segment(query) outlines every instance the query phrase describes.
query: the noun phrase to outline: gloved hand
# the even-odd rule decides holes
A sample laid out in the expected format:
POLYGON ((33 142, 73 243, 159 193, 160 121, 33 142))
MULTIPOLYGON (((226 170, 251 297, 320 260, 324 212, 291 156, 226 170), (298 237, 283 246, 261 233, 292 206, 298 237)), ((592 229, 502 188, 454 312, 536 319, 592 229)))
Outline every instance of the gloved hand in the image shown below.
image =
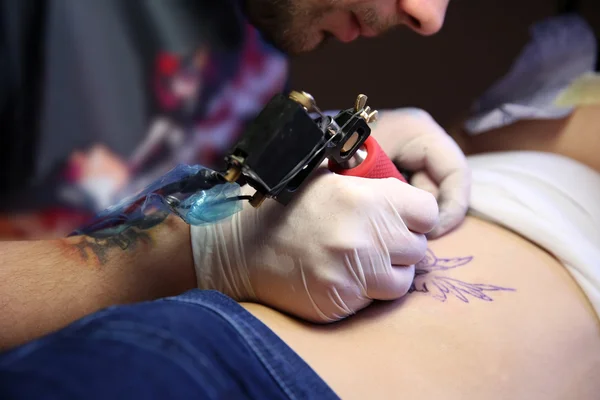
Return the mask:
MULTIPOLYGON (((243 210, 230 219, 217 224, 191 227, 191 239, 199 288, 217 290, 239 301, 258 302, 313 322, 332 322, 348 316, 367 306, 374 300, 390 300, 400 298, 406 294, 414 278, 414 265, 425 256, 427 246, 425 234, 437 224, 438 210, 435 199, 431 194, 394 179, 368 179, 336 175, 321 166, 287 207, 268 199, 258 210, 245 205, 243 210)), ((250 188, 243 188, 249 195, 254 191, 250 188)))
POLYGON ((410 183, 435 195, 439 205, 439 224, 428 234, 428 238, 435 238, 443 235, 459 225, 464 220, 469 204, 471 185, 471 174, 464 154, 453 139, 439 126, 429 114, 419 109, 408 108, 382 112, 378 121, 374 127, 372 134, 389 157, 399 166, 415 173, 411 179, 410 183))

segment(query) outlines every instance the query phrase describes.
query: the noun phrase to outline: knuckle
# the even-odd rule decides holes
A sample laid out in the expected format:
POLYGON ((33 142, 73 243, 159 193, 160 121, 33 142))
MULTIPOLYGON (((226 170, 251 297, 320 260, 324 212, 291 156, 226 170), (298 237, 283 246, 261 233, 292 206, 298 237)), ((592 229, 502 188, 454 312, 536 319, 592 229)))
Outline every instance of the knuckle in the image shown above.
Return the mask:
POLYGON ((325 239, 324 247, 330 255, 335 259, 345 259, 353 253, 361 254, 370 251, 372 245, 372 241, 365 229, 362 229, 362 225, 351 223, 342 223, 333 230, 334 234, 325 239))
POLYGON ((387 177, 385 178, 381 178, 377 180, 387 187, 390 187, 395 186, 398 188, 402 188, 406 186, 406 183, 403 182, 397 178, 393 177, 387 177))
POLYGON ((415 108, 410 108, 409 111, 414 117, 420 119, 433 120, 433 118, 430 113, 424 110, 424 109, 413 107, 415 108))
POLYGON ((424 234, 412 234, 409 239, 402 246, 397 248, 393 253, 390 253, 390 258, 394 264, 394 265, 405 266, 416 264, 426 257, 427 253, 427 240, 424 234))
POLYGON ((402 254, 402 265, 411 265, 416 264, 424 258, 427 254, 427 238, 422 234, 415 234, 411 240, 406 243, 406 246, 402 254))
POLYGON ((377 197, 377 192, 372 190, 369 186, 360 183, 353 180, 348 179, 338 186, 337 200, 342 204, 351 209, 360 209, 374 202, 377 197))
POLYGON ((412 206, 418 206, 421 215, 427 216, 428 215, 439 215, 439 207, 437 199, 432 193, 422 189, 414 187, 410 187, 413 189, 415 197, 414 198, 414 202, 411 202, 412 206))
POLYGON ((431 114, 423 109, 415 107, 409 107, 398 110, 408 118, 421 122, 433 122, 434 120, 431 114))
POLYGON ((410 253, 410 258, 406 264, 416 264, 426 257, 428 245, 427 240, 424 234, 420 234, 418 235, 414 235, 414 240, 411 241, 412 250, 410 253))
POLYGON ((406 209, 413 215, 418 216, 422 223, 429 225, 436 224, 439 218, 440 208, 436 196, 430 192, 416 187, 410 186, 411 190, 413 191, 414 197, 412 197, 413 201, 408 202, 406 207, 410 207, 410 210, 406 209))
POLYGON ((438 213, 439 215, 439 206, 436 198, 432 193, 422 190, 421 191, 422 198, 420 201, 424 210, 426 210, 428 214, 433 214, 437 216, 438 213))
POLYGON ((404 280, 399 288, 398 292, 398 296, 401 297, 405 296, 409 291, 412 285, 414 278, 414 265, 409 265, 411 266, 403 267, 404 268, 410 269, 407 271, 407 279, 404 280))
POLYGON ((412 186, 405 183, 394 177, 388 177, 384 178, 372 179, 372 186, 369 191, 373 199, 378 201, 397 200, 397 198, 410 192, 413 188, 412 186))
POLYGON ((342 283, 342 279, 336 274, 333 272, 337 269, 330 266, 329 268, 324 268, 315 273, 314 280, 315 278, 315 282, 321 291, 326 291, 334 289, 342 283))

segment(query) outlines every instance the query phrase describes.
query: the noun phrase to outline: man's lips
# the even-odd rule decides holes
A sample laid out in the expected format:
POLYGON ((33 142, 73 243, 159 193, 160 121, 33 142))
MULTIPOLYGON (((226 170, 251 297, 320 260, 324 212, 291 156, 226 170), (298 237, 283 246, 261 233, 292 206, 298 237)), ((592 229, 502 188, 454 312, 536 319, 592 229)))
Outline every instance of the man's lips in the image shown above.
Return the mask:
POLYGON ((353 41, 360 36, 369 37, 377 36, 377 32, 363 21, 364 20, 357 14, 353 12, 348 12, 345 19, 342 20, 344 23, 335 27, 334 29, 331 29, 330 33, 340 41, 345 43, 353 41))
POLYGON ((348 13, 343 25, 338 26, 334 29, 331 30, 332 35, 336 37, 340 41, 345 43, 353 41, 359 37, 361 33, 360 23, 356 17, 354 13, 348 13))

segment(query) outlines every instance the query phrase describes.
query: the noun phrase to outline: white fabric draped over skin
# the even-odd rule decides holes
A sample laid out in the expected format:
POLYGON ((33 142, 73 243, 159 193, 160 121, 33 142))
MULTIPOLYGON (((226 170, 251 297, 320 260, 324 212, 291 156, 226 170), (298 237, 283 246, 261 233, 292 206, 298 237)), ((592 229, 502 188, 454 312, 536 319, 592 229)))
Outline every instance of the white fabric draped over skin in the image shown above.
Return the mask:
POLYGON ((504 152, 475 155, 467 158, 473 174, 470 214, 492 221, 521 235, 545 249, 559 260, 570 273, 587 296, 600 318, 600 173, 571 159, 554 154, 535 152, 504 152))

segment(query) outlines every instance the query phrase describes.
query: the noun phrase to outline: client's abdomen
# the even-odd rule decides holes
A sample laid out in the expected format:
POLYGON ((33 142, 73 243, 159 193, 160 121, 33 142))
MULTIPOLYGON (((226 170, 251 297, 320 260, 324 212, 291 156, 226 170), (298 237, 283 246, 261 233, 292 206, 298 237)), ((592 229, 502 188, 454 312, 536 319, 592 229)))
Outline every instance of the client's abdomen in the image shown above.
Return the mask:
POLYGON ((441 239, 430 243, 430 253, 418 267, 412 292, 400 301, 375 305, 345 321, 325 326, 317 326, 300 322, 268 308, 252 304, 243 305, 274 331, 314 368, 343 399, 433 399, 597 399, 600 385, 600 327, 596 316, 582 292, 562 266, 544 251, 520 237, 494 225, 469 217, 460 229, 441 239))

